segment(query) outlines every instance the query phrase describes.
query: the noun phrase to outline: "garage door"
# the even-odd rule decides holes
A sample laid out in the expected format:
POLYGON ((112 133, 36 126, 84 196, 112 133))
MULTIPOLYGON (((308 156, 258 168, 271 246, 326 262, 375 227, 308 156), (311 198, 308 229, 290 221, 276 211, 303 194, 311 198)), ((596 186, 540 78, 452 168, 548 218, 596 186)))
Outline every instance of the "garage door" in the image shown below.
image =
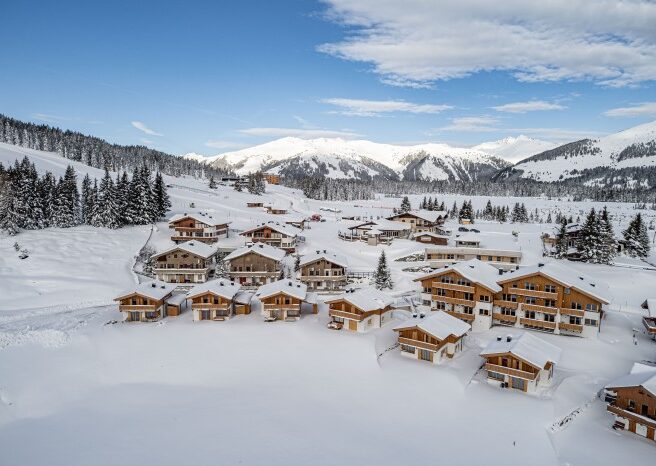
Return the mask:
POLYGON ((357 331, 357 321, 353 320, 349 320, 348 322, 348 326, 349 330, 353 331, 357 331))

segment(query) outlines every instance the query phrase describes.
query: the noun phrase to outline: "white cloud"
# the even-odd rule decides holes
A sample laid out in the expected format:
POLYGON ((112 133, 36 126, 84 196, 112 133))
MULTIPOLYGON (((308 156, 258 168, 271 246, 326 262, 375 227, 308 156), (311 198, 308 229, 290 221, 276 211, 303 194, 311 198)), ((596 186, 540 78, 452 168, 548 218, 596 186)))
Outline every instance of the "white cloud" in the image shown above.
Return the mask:
POLYGON ((293 118, 300 124, 302 128, 307 129, 314 129, 317 127, 316 126, 312 124, 307 120, 299 116, 294 115, 293 118))
POLYGON ((448 105, 426 104, 420 104, 403 101, 393 100, 386 100, 382 101, 376 100, 351 99, 345 98, 330 98, 328 99, 323 99, 319 102, 336 106, 344 109, 338 112, 344 115, 359 116, 376 116, 385 113, 400 112, 404 112, 416 114, 435 114, 453 108, 448 105))
POLYGON ((652 116, 656 116, 656 102, 644 102, 633 106, 616 108, 605 111, 604 115, 612 117, 635 117, 652 116))
POLYGON ((460 78, 479 72, 500 70, 511 73, 520 81, 588 80, 608 86, 625 86, 656 79, 656 3, 650 0, 551 0, 547 2, 516 0, 493 2, 486 0, 339 0, 324 0, 328 5, 327 17, 345 27, 346 35, 342 41, 320 45, 317 50, 348 60, 369 63, 385 83, 396 85, 427 86, 436 81, 460 78))
POLYGON ((141 138, 140 140, 144 145, 148 146, 152 146, 156 144, 154 141, 146 138, 141 138))
POLYGON ((237 149, 242 148, 247 146, 242 143, 238 142, 223 140, 210 140, 205 143, 206 148, 207 147, 218 149, 237 149))
POLYGON ((500 112, 513 113, 517 113, 521 114, 534 111, 562 110, 566 108, 565 106, 555 103, 539 100, 531 100, 533 101, 519 102, 515 102, 493 107, 492 108, 500 112))
POLYGON ((353 139, 361 136, 360 134, 350 131, 318 129, 289 128, 267 127, 257 127, 239 130, 240 133, 252 136, 283 137, 313 138, 336 138, 353 139))
POLYGON ((475 116, 471 117, 460 117, 451 119, 451 124, 438 128, 439 131, 468 132, 487 132, 496 131, 498 128, 498 120, 492 117, 484 116, 475 116))
POLYGON ((132 126, 148 135, 155 136, 163 136, 163 135, 147 127, 143 122, 139 121, 133 121, 131 122, 132 126))

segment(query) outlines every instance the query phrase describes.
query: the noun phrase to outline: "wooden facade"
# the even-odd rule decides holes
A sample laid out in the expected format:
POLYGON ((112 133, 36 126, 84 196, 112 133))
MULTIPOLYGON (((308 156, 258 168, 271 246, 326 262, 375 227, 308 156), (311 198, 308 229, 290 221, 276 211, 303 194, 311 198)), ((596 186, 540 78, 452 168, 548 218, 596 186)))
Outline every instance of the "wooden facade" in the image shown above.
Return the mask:
POLYGON ((177 243, 195 240, 206 243, 215 243, 221 238, 227 238, 229 234, 229 226, 228 222, 216 224, 208 219, 206 223, 197 216, 187 216, 169 222, 169 228, 174 229, 174 233, 172 233, 171 240, 177 243))
POLYGON ((242 236, 246 237, 248 241, 255 243, 259 243, 259 242, 282 249, 288 252, 294 252, 296 248, 297 240, 296 234, 289 234, 282 232, 285 230, 278 229, 270 225, 265 224, 241 233, 242 236))
POLYGON ((521 251, 500 250, 472 247, 440 246, 432 249, 426 248, 425 259, 432 268, 442 268, 456 263, 474 259, 480 260, 503 270, 515 270, 520 262, 522 255, 521 251))
POLYGON ((484 369, 487 375, 488 381, 492 383, 498 383, 503 388, 513 389, 525 392, 532 392, 540 385, 547 385, 551 383, 553 376, 553 364, 549 361, 544 368, 538 367, 522 359, 511 353, 507 352, 498 354, 484 356, 485 362, 484 369))
POLYGON ((365 332, 370 329, 382 327, 386 322, 391 321, 392 309, 390 305, 386 305, 380 308, 366 311, 352 304, 342 297, 328 301, 329 311, 329 315, 332 321, 338 323, 342 324, 344 329, 357 332, 365 332))
POLYGON ((606 387, 612 392, 615 399, 610 402, 607 408, 608 411, 615 415, 616 422, 614 427, 624 429, 653 441, 656 440, 656 395, 643 387, 639 385, 632 387, 606 387))
POLYGON ((419 233, 414 236, 415 241, 426 244, 437 245, 441 245, 446 246, 448 243, 448 237, 440 235, 423 233, 419 233))
POLYGON ((417 327, 398 330, 398 342, 400 346, 402 355, 408 356, 433 363, 437 363, 444 358, 453 358, 456 353, 462 350, 464 336, 460 336, 450 335, 446 338, 442 340, 417 327))
POLYGON ((168 283, 178 283, 182 284, 201 283, 206 282, 213 272, 214 257, 206 258, 182 249, 175 249, 168 252, 154 256, 155 263, 153 268, 158 280, 168 283))
POLYGON ((263 173, 263 176, 265 180, 268 184, 276 185, 280 184, 280 177, 278 174, 270 173, 263 173))
POLYGON ((301 265, 299 273, 299 280, 307 285, 309 290, 334 291, 341 290, 347 285, 347 280, 346 267, 330 261, 325 258, 320 258, 313 262, 301 265))
POLYGON ((233 301, 224 297, 215 294, 209 291, 199 296, 194 296, 191 300, 191 307, 194 314, 194 320, 226 320, 234 313, 234 305, 233 301))
POLYGON ((445 216, 436 215, 435 221, 432 221, 412 212, 406 212, 404 213, 400 213, 387 218, 389 221, 400 222, 409 225, 411 232, 434 232, 436 228, 444 223, 445 216))
POLYGON ((281 263, 274 259, 257 254, 256 249, 245 254, 227 261, 229 269, 229 275, 232 280, 240 284, 244 287, 251 288, 274 282, 279 278, 281 269, 281 263))

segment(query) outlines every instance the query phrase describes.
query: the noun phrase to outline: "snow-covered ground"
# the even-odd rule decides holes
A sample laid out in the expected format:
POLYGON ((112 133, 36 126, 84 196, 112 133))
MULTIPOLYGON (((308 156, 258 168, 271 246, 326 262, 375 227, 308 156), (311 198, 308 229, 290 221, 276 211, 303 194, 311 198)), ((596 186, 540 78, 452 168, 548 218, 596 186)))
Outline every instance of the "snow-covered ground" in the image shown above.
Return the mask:
MULTIPOLYGON (((257 312, 222 322, 192 323, 190 312, 155 324, 112 323, 121 319, 111 298, 138 279, 131 271, 136 252, 146 243, 159 250, 171 245, 165 221, 151 232, 148 226, 113 231, 88 227, 24 232, 15 237, 0 237, 0 465, 152 464, 402 464, 446 461, 453 464, 608 465, 622 463, 653 465, 656 444, 611 429, 612 419, 595 393, 608 381, 627 372, 635 360, 656 360, 656 344, 638 332, 634 343, 633 329, 641 329, 639 304, 653 291, 656 274, 647 264, 623 257, 615 267, 568 263, 570 267, 610 284, 612 302, 599 339, 539 335, 564 350, 552 395, 542 399, 489 387, 477 373, 482 362, 477 353, 491 339, 510 332, 506 327, 468 336, 464 354, 438 367, 402 358, 396 350, 383 353, 394 341, 393 324, 365 336, 327 330, 326 307, 296 323, 265 324, 257 312), (552 427, 579 407, 582 411, 563 427, 552 427), (12 244, 29 249, 29 258, 20 260, 12 244)), ((321 212, 327 222, 312 223, 300 253, 324 248, 347 256, 353 269, 372 270, 383 247, 391 260, 423 249, 418 243, 402 239, 381 247, 339 241, 336 233, 350 222, 340 220, 343 215, 372 216, 389 215, 400 199, 388 198, 347 203, 312 201, 285 187, 270 186, 264 200, 291 209, 288 218, 321 212), (343 211, 335 214, 320 210, 328 206, 343 211)), ((223 186, 211 191, 199 180, 168 178, 174 213, 208 211, 231 220, 233 229, 242 229, 255 222, 284 219, 244 205, 254 197, 223 186)), ((540 233, 551 227, 539 224, 512 225, 480 222, 476 225, 485 241, 514 242, 512 230, 528 264, 541 258, 540 233)), ((513 205, 517 200, 546 217, 548 209, 583 217, 594 203, 541 199, 491 198, 493 205, 513 205)), ((0 145, 0 162, 7 163, 26 152, 40 169, 61 174, 69 162, 55 155, 0 145)), ((401 271, 414 263, 390 261, 397 292, 415 289, 414 274, 401 271)), ((608 204, 618 232, 636 212, 627 204, 608 204)), ((74 163, 79 175, 101 176, 100 171, 74 163)), ((464 197, 436 195, 449 207, 464 197)), ((474 197, 474 209, 483 209, 488 197, 474 197)), ((409 196, 414 205, 424 196, 409 196)), ((225 244, 239 241, 235 234, 225 244)), ((395 319, 408 317, 400 310, 395 319)), ((650 221, 655 212, 644 211, 650 221)))

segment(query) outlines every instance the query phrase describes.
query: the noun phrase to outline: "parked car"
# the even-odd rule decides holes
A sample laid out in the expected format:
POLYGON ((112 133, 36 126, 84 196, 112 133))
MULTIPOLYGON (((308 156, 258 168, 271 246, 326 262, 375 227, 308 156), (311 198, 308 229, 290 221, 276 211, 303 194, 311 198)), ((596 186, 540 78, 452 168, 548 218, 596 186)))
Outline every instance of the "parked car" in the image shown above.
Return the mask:
POLYGON ((480 233, 480 230, 473 228, 468 231, 475 233, 480 233))
POLYGON ((458 231, 461 232, 468 232, 471 230, 467 229, 469 228, 463 227, 462 226, 458 228, 458 231))

